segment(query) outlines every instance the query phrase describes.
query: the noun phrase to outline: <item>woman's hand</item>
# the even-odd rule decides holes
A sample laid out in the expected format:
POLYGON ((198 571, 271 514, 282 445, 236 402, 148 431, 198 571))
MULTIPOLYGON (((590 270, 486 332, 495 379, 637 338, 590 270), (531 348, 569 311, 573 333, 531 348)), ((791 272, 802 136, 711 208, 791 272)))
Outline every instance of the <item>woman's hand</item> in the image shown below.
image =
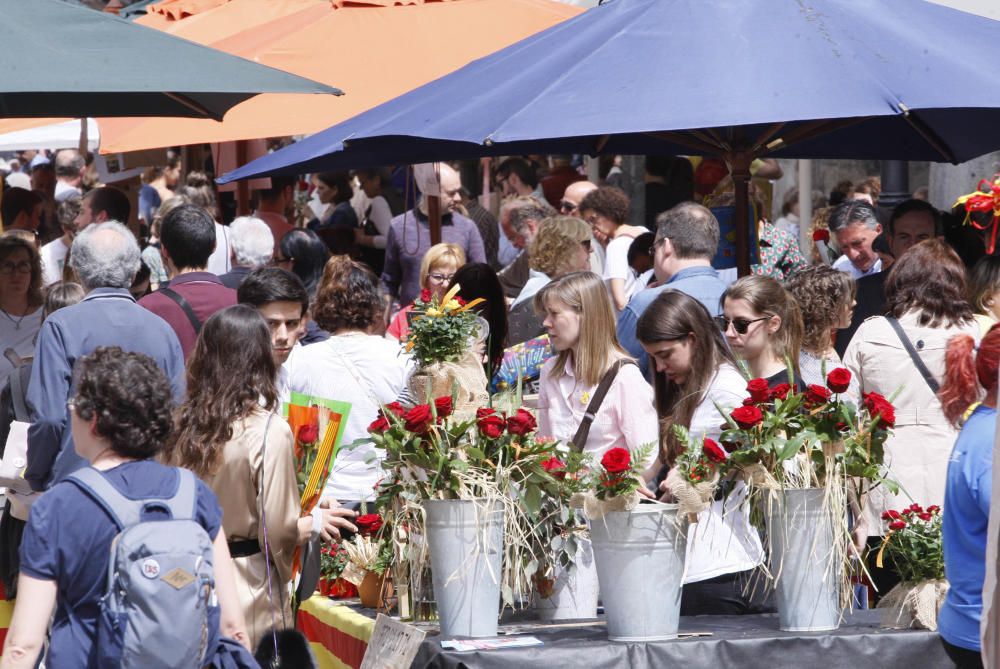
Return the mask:
POLYGON ((320 502, 320 508, 324 510, 321 528, 321 537, 324 542, 328 542, 341 539, 341 529, 355 533, 359 530, 351 521, 358 516, 357 512, 341 507, 336 500, 325 499, 320 502))
POLYGON ((667 503, 672 503, 676 501, 674 497, 667 486, 666 479, 660 483, 659 488, 660 496, 659 501, 667 503))

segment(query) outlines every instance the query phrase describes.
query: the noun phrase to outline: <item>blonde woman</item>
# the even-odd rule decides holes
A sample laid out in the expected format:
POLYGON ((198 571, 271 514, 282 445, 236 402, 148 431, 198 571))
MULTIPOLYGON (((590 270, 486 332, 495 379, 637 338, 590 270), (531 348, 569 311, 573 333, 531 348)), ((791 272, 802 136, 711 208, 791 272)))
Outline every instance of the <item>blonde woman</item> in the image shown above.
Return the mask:
MULTIPOLYGON (((448 243, 441 243, 431 247, 422 259, 420 267, 420 284, 422 291, 429 291, 431 296, 439 298, 444 295, 452 279, 459 268, 466 264, 466 254, 462 247, 456 244, 448 243)), ((409 335, 409 315, 413 309, 412 303, 399 311, 392 320, 385 334, 386 338, 405 342, 409 335)))
POLYGON ((543 323, 556 354, 542 369, 539 396, 539 434, 570 442, 577 436, 601 380, 610 373, 615 373, 607 394, 593 413, 586 436, 578 445, 598 459, 613 446, 631 449, 659 442, 658 417, 654 406, 652 389, 642 376, 638 367, 618 343, 612 306, 605 284, 595 273, 574 271, 546 285, 534 298, 535 308, 544 315, 543 323))
MULTIPOLYGON (((803 323, 803 337, 799 357, 799 371, 802 383, 824 385, 827 372, 844 365, 833 346, 835 332, 850 325, 855 304, 855 280, 848 274, 824 265, 815 265, 795 273, 785 283, 785 287, 797 301, 801 311, 803 323)), ((860 399, 856 379, 852 379, 848 395, 856 400, 860 399)))
POLYGON ((735 355, 747 364, 751 378, 765 378, 772 387, 781 384, 799 384, 798 364, 803 335, 803 325, 801 311, 794 297, 785 290, 779 282, 769 277, 752 275, 740 278, 726 290, 722 297, 723 314, 716 320, 735 355))

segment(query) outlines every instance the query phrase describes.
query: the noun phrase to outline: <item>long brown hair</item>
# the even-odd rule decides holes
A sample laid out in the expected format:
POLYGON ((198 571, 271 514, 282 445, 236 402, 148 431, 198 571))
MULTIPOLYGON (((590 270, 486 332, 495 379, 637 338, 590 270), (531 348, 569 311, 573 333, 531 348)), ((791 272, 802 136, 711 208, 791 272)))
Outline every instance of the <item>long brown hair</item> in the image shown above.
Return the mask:
POLYGON ((234 305, 219 311, 206 321, 187 366, 187 400, 175 410, 176 429, 164 450, 164 461, 190 469, 203 479, 212 476, 218 470, 223 446, 232 438, 234 425, 259 408, 272 412, 277 406, 276 367, 272 354, 270 332, 266 322, 256 309, 248 305, 234 305))
POLYGON ((721 332, 706 309, 699 301, 680 291, 665 290, 649 305, 637 322, 636 335, 640 343, 647 345, 682 340, 692 334, 694 339, 691 361, 691 371, 683 383, 679 384, 669 380, 662 373, 654 373, 654 387, 657 410, 661 419, 660 458, 663 463, 671 466, 684 447, 674 438, 672 426, 679 425, 689 428, 693 417, 720 365, 728 362, 736 367, 736 362, 721 332))
POLYGON ((885 282, 886 310, 897 319, 909 311, 920 311, 919 322, 921 326, 938 327, 958 326, 973 320, 973 311, 966 299, 966 274, 964 265, 955 251, 942 240, 932 238, 916 244, 899 257, 890 270, 885 282))
POLYGON ((579 339, 575 356, 572 348, 557 353, 553 371, 557 378, 563 376, 568 361, 573 360, 575 376, 590 386, 597 385, 610 367, 617 359, 629 357, 620 345, 616 335, 616 323, 606 285, 600 277, 589 271, 569 273, 547 284, 534 296, 534 309, 539 314, 544 314, 547 299, 559 300, 581 316, 579 339))
POLYGON ((39 251, 35 245, 22 237, 12 230, 0 235, 0 261, 4 260, 17 250, 22 249, 28 253, 31 270, 31 278, 27 294, 29 306, 40 306, 43 302, 43 273, 39 251))

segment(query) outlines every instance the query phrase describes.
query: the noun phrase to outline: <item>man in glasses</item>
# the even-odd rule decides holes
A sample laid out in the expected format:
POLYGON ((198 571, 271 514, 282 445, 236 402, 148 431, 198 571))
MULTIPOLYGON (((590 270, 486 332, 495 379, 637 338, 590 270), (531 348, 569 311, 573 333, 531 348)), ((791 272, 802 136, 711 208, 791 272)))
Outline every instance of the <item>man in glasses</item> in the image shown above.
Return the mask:
POLYGON ((727 286, 710 263, 717 250, 720 235, 718 221, 709 209, 693 202, 684 202, 662 213, 657 219, 657 229, 651 250, 654 273, 660 285, 637 292, 619 316, 616 330, 621 345, 638 360, 644 376, 648 369, 648 359, 636 336, 636 325, 640 316, 662 291, 669 289, 681 291, 699 300, 713 317, 720 314, 720 299, 727 286))
MULTIPOLYGON (((509 247, 517 254, 498 275, 507 297, 515 298, 519 295, 530 275, 530 266, 527 250, 534 238, 542 221, 555 213, 547 204, 530 197, 519 197, 504 203, 500 212, 500 226, 509 247)), ((506 259, 502 245, 500 255, 502 261, 506 259)))

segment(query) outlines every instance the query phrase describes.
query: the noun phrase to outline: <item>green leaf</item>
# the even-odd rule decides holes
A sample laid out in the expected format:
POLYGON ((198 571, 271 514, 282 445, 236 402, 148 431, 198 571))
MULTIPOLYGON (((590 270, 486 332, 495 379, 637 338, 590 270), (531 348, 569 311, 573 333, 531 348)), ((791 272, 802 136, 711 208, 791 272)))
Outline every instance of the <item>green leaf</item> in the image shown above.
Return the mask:
POLYGON ((527 488, 523 497, 523 498, 527 512, 531 515, 537 515, 541 507, 541 491, 535 485, 527 488))

